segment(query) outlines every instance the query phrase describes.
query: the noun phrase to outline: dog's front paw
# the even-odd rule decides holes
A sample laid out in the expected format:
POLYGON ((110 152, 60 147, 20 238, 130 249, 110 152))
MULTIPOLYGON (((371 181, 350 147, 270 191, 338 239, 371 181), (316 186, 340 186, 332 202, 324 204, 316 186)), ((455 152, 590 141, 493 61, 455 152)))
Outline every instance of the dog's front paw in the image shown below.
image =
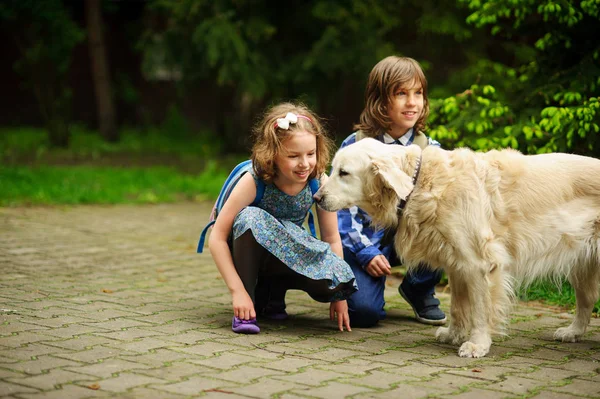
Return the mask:
POLYGON ((555 331, 554 335, 554 339, 559 341, 566 342, 578 342, 583 334, 583 332, 579 331, 571 326, 559 328, 555 331))
POLYGON ((489 352, 490 346, 482 344, 476 344, 472 342, 468 341, 463 343, 459 349, 458 353, 460 357, 477 358, 483 357, 489 352))

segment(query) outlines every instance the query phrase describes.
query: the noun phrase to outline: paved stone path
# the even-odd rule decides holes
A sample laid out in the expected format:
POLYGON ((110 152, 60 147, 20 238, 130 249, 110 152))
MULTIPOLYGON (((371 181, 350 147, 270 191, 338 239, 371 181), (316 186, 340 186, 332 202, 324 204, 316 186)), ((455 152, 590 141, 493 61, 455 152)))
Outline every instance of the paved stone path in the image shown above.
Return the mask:
MULTIPOLYGON (((530 397, 549 398, 600 397, 600 319, 593 319, 583 342, 565 345, 551 340, 554 328, 568 324, 571 315, 536 307, 520 305, 514 311, 508 337, 496 340, 488 357, 481 359, 464 359, 457 356, 457 348, 434 342, 435 327, 418 324, 396 290, 397 282, 390 282, 386 292, 390 315, 379 327, 340 333, 328 319, 328 305, 314 302, 303 292, 293 291, 287 295, 291 318, 284 322, 262 322, 262 334, 251 336, 236 335, 230 331, 230 296, 208 254, 195 254, 195 243, 208 215, 210 204, 184 204, 175 205, 53 208, 0 209, 0 398, 177 398, 196 397, 219 398, 501 398, 530 397)), ((443 308, 448 311, 449 295, 440 293, 443 308)))

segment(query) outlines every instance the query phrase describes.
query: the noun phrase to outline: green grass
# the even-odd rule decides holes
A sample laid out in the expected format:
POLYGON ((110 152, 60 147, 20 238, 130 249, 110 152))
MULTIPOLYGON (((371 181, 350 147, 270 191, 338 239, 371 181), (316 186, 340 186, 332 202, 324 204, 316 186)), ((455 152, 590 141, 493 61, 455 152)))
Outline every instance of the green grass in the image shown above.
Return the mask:
POLYGON ((181 200, 202 200, 215 198, 226 175, 211 168, 197 175, 182 174, 173 168, 157 166, 142 168, 125 168, 82 166, 42 166, 38 167, 16 166, 0 166, 0 206, 79 204, 153 203, 170 202, 181 200))
MULTIPOLYGON (((549 281, 537 281, 525 290, 521 290, 518 295, 521 300, 528 301, 541 301, 542 303, 560 307, 567 309, 574 309, 576 304, 576 300, 573 287, 566 281, 564 281, 558 285, 549 281)), ((593 312, 597 317, 600 312, 600 300, 598 300, 593 308, 593 312)))
POLYGON ((229 157, 223 163, 212 159, 222 150, 219 142, 210 133, 200 133, 192 135, 171 134, 163 129, 155 128, 144 131, 133 129, 122 129, 120 142, 108 144, 98 134, 76 126, 72 130, 69 148, 51 148, 46 131, 42 129, 24 127, 9 129, 0 129, 0 206, 11 206, 77 204, 154 203, 187 200, 215 199, 235 158, 229 157))

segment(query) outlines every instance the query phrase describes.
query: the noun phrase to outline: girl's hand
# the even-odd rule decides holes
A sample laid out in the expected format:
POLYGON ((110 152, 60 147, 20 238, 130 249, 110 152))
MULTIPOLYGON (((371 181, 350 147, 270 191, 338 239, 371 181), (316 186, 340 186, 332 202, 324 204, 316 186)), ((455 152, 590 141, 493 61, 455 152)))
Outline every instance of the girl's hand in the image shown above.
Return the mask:
POLYGON ((340 331, 344 331, 344 326, 347 331, 351 331, 350 324, 350 317, 349 319, 347 300, 343 300, 341 301, 330 302, 330 318, 333 322, 337 316, 338 327, 340 331))
POLYGON ((256 314, 253 303, 248 293, 244 290, 243 292, 237 293, 232 295, 232 302, 234 313, 234 315, 240 319, 247 320, 251 319, 256 318, 256 314))

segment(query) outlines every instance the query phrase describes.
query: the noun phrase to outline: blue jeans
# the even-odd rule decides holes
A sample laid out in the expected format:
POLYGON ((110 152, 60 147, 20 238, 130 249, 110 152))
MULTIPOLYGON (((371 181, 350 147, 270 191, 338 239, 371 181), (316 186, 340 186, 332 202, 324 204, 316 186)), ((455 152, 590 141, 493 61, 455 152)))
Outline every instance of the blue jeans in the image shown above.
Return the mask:
MULTIPOLYGON (((345 248, 344 251, 344 259, 350 266, 355 276, 358 287, 358 291, 351 295, 347 301, 348 305, 351 324, 352 327, 372 327, 386 317, 384 294, 386 276, 378 277, 373 277, 366 272, 357 261, 356 256, 345 248)), ((421 267, 407 273, 402 284, 407 285, 410 292, 424 296, 434 294, 436 285, 441 281, 442 271, 433 271, 425 267, 421 267)), ((395 261, 394 254, 385 254, 387 259, 392 258, 391 263, 395 261)))

